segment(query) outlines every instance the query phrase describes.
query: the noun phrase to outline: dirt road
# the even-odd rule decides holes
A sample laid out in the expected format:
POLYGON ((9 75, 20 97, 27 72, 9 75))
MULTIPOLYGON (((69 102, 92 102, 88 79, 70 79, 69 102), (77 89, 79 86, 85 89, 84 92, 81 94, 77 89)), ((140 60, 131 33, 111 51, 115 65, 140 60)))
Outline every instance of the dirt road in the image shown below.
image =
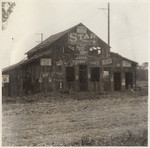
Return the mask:
POLYGON ((147 96, 140 96, 136 98, 132 96, 128 98, 117 98, 107 99, 107 98, 91 100, 78 100, 70 99, 62 101, 41 102, 31 103, 15 103, 3 104, 3 114, 2 121, 3 119, 2 130, 2 142, 3 146, 35 146, 66 145, 107 145, 146 145, 147 141, 147 96))

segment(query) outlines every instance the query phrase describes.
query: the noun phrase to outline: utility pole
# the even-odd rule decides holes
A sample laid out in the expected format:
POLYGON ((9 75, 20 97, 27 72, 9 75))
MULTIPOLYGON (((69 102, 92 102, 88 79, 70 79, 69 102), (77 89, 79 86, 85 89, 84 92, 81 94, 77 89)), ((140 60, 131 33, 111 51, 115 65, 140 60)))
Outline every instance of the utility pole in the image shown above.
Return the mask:
POLYGON ((43 35, 45 34, 41 33, 35 33, 36 35, 40 35, 41 39, 40 41, 35 41, 38 42, 43 42, 43 35))
POLYGON ((108 2, 108 44, 110 47, 110 4, 108 2))
POLYGON ((99 8, 99 10, 107 10, 108 12, 107 18, 108 22, 108 44, 110 47, 110 3, 108 3, 108 7, 106 8, 99 8))

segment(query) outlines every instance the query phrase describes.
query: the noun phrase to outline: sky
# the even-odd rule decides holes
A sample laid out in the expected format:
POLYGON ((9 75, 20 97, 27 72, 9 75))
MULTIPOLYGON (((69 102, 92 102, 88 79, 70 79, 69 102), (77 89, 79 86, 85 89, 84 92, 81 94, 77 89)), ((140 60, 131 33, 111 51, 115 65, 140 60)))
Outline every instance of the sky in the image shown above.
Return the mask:
MULTIPOLYGON (((87 0, 82 1, 76 0, 63 0, 59 1, 55 0, 13 0, 16 4, 13 12, 10 16, 8 23, 7 29, 0 32, 0 48, 1 52, 0 59, 1 67, 3 68, 16 63, 25 58, 25 53, 31 49, 39 43, 40 39, 40 35, 37 33, 44 33, 44 39, 48 38, 51 35, 60 32, 78 24, 82 22, 86 26, 103 40, 107 42, 107 10, 101 10, 98 8, 107 8, 107 1, 87 0)), ((121 1, 110 1, 110 44, 112 52, 116 52, 120 54, 125 57, 135 61, 141 64, 148 61, 148 27, 149 5, 148 1, 128 1, 124 2, 120 0, 121 1)))

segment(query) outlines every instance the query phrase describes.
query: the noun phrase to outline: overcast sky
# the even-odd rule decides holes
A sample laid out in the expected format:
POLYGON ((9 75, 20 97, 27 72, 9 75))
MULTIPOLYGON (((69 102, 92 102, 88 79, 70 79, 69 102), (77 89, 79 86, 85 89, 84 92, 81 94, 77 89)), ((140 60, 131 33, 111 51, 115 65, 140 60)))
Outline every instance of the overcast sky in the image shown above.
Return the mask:
MULTIPOLYGON (((81 22, 97 35, 103 40, 107 43, 107 11, 97 9, 100 8, 107 8, 107 2, 98 1, 90 0, 81 1, 69 0, 70 1, 63 0, 59 1, 49 0, 13 0, 16 4, 14 10, 9 19, 7 29, 1 32, 0 39, 1 61, 2 67, 14 64, 25 58, 25 53, 39 43, 36 40, 40 40, 40 36, 35 33, 44 33, 44 40, 51 35, 59 32, 69 28, 81 22)), ((149 3, 142 3, 137 1, 133 3, 123 3, 119 2, 110 3, 110 26, 110 39, 111 51, 116 52, 132 60, 139 62, 140 64, 148 61, 148 13, 149 3)))

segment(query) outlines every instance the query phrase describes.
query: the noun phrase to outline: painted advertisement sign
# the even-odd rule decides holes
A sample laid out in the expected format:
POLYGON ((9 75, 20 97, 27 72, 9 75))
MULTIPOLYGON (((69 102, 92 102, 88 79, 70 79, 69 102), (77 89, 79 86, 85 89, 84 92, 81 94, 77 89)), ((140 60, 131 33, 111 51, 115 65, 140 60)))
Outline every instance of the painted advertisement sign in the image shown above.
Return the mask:
POLYGON ((9 83, 9 75, 2 75, 2 83, 9 83))
POLYGON ((102 64, 104 65, 111 64, 112 63, 112 59, 104 59, 106 60, 102 60, 102 64))
POLYGON ((51 59, 45 58, 47 59, 42 59, 40 60, 41 64, 41 66, 51 66, 51 59))
POLYGON ((131 67, 131 63, 127 61, 123 61, 123 67, 131 67))
POLYGON ((82 26, 78 26, 77 29, 77 33, 87 33, 87 31, 86 27, 82 26))
POLYGON ((95 45, 97 42, 97 38, 95 34, 91 33, 80 33, 76 32, 78 33, 74 32, 72 32, 68 34, 68 42, 71 44, 82 44, 95 45))
POLYGON ((103 71, 103 77, 109 77, 109 71, 103 71))

